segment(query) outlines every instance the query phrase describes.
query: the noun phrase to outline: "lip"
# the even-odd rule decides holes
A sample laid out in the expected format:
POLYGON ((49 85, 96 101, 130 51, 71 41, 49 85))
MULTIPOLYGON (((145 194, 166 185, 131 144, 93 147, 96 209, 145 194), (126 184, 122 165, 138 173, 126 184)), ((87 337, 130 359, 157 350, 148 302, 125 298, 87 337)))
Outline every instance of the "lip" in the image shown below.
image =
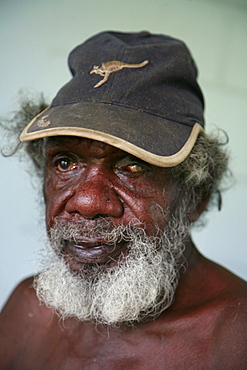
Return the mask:
POLYGON ((87 240, 82 242, 65 241, 64 248, 64 254, 68 256, 71 265, 73 265, 72 268, 78 270, 78 266, 77 268, 76 265, 85 264, 95 264, 106 263, 113 260, 126 250, 127 243, 123 241, 119 243, 113 245, 108 244, 98 241, 87 240))

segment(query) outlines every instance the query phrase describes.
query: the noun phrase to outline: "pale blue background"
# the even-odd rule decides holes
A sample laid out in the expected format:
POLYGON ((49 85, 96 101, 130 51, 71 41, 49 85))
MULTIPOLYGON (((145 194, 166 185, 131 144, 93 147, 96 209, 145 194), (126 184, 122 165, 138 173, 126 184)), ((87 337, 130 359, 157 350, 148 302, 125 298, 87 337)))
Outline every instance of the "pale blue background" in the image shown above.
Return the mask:
MULTIPOLYGON (((70 50, 90 36, 103 30, 135 31, 148 30, 152 32, 169 34, 184 39, 190 48, 198 64, 200 73, 199 77, 206 99, 206 116, 208 132, 216 125, 226 130, 230 137, 231 163, 236 179, 236 184, 224 197, 223 210, 219 212, 215 211, 208 215, 209 224, 202 232, 194 232, 194 238, 201 252, 212 259, 219 262, 240 276, 247 278, 246 244, 247 234, 246 214, 247 206, 247 171, 246 167, 247 99, 247 1, 241 0, 101 0, 0 0, 0 74, 1 88, 0 111, 2 115, 16 108, 17 92, 24 88, 33 93, 43 91, 49 101, 58 90, 70 77, 67 65, 67 56, 70 50)), ((36 184, 31 185, 30 179, 24 170, 24 165, 13 159, 0 158, 1 174, 1 190, 0 197, 1 223, 0 304, 4 302, 15 285, 22 279, 35 271, 37 252, 43 245, 44 228, 40 208, 37 202, 36 184)))

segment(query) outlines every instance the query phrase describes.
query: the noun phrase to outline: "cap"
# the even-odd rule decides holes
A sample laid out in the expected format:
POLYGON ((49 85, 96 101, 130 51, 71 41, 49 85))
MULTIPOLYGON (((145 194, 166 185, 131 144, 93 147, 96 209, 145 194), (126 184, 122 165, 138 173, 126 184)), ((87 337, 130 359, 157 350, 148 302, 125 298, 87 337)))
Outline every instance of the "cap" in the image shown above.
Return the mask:
POLYGON ((73 77, 58 93, 48 108, 32 120, 24 130, 20 137, 21 141, 28 141, 47 137, 64 135, 84 137, 100 141, 121 149, 145 161, 158 166, 165 167, 175 166, 187 157, 204 125, 203 113, 204 103, 202 93, 197 82, 197 69, 188 49, 182 41, 163 35, 155 35, 147 32, 133 33, 103 32, 91 38, 77 47, 70 53, 68 63, 73 77))

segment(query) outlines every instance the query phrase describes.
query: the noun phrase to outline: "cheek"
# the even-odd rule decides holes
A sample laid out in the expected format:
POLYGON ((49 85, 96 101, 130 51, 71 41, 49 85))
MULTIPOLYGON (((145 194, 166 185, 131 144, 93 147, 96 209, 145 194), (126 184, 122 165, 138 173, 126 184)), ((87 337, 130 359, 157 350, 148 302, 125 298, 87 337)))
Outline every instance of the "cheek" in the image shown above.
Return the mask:
POLYGON ((46 176, 44 184, 44 197, 46 208, 46 224, 48 231, 52 226, 56 211, 55 210, 55 205, 57 202, 57 198, 55 190, 53 185, 52 180, 50 176, 46 176))
POLYGON ((68 199, 73 195, 73 188, 71 185, 70 187, 66 186, 62 187, 58 182, 54 180, 52 176, 47 175, 45 179, 44 186, 44 197, 46 208, 46 224, 48 231, 54 224, 54 218, 62 214, 68 199))
POLYGON ((178 204, 177 193, 172 185, 166 184, 161 188, 157 187, 155 191, 146 204, 145 212, 146 218, 147 233, 150 235, 154 235, 157 234, 158 230, 164 230, 167 225, 174 210, 178 204))
POLYGON ((146 225, 146 231, 148 235, 156 235, 159 230, 164 230, 168 220, 169 210, 169 205, 162 199, 151 199, 143 205, 141 215, 143 223, 146 225))
MULTIPOLYGON (((154 229, 164 229, 167 219, 167 212, 165 204, 163 204, 160 202, 150 202, 148 212, 149 217, 151 221, 149 223, 152 227, 154 229)), ((154 231, 153 229, 152 232, 154 231)))
POLYGON ((140 221, 140 225, 144 225, 147 233, 149 236, 156 235, 158 231, 164 229, 168 221, 170 208, 173 201, 173 199, 169 197, 166 187, 161 188, 157 186, 154 188, 150 188, 143 192, 142 196, 134 196, 131 193, 129 197, 126 197, 126 193, 122 195, 122 199, 123 198, 127 205, 125 215, 127 220, 133 218, 140 221), (130 213, 128 218, 128 212, 130 213))

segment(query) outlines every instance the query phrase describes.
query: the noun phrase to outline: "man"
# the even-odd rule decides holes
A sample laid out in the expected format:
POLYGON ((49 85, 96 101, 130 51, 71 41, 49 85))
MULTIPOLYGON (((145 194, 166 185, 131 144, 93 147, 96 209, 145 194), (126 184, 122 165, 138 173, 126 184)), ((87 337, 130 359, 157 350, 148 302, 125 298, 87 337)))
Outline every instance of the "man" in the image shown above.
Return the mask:
POLYGON ((246 327, 247 314, 246 307, 246 283, 223 268, 204 258, 197 250, 190 237, 190 227, 219 195, 220 182, 227 168, 227 157, 217 139, 209 138, 204 132, 203 109, 203 97, 196 80, 196 68, 187 47, 181 41, 160 35, 152 35, 146 32, 131 34, 106 32, 95 36, 73 50, 69 58, 69 66, 74 78, 58 92, 50 107, 36 116, 26 127, 20 137, 37 168, 44 178, 44 198, 46 206, 46 223, 49 242, 41 273, 22 282, 13 293, 2 312, 1 323, 1 369, 243 369, 247 366, 246 327))

